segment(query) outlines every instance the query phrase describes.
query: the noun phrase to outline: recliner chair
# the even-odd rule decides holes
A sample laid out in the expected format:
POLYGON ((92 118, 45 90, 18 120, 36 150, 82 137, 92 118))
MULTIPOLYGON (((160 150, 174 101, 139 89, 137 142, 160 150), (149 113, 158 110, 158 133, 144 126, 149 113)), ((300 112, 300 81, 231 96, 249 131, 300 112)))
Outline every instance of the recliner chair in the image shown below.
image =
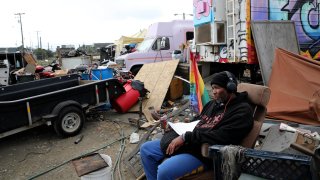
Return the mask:
MULTIPOLYGON (((240 145, 247 148, 254 148, 254 146, 259 135, 260 130, 262 126, 267 111, 266 107, 269 101, 270 97, 271 91, 268 87, 259 85, 244 83, 239 83, 236 91, 240 92, 247 91, 248 93, 248 97, 254 111, 253 112, 254 125, 252 129, 247 136, 243 139, 241 144, 240 145)), ((201 179, 213 179, 214 175, 214 173, 213 169, 211 170, 205 171, 200 173, 192 174, 181 178, 182 180, 201 179)), ((208 154, 210 144, 206 143, 202 145, 202 154, 204 157, 208 157, 209 152, 208 154)))

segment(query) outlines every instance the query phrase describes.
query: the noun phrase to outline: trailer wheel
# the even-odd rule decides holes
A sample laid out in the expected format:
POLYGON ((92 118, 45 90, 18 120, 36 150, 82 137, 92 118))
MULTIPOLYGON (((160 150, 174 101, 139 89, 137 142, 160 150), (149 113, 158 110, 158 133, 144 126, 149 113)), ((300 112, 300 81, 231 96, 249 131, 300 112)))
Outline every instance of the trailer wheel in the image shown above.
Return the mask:
POLYGON ((79 133, 81 130, 84 124, 85 118, 83 113, 81 109, 77 107, 73 106, 66 106, 68 107, 64 107, 59 113, 58 119, 54 122, 54 128, 56 132, 59 136, 66 137, 73 136, 79 133))

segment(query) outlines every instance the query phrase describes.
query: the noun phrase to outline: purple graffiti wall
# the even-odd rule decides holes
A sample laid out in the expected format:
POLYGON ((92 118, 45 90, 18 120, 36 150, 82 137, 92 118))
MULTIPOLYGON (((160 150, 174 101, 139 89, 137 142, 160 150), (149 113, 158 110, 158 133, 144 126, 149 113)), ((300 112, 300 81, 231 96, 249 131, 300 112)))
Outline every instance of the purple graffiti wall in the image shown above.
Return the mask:
POLYGON ((258 0, 251 0, 251 20, 291 20, 295 22, 296 26, 296 31, 300 46, 301 50, 305 53, 310 57, 320 60, 320 0, 258 0))

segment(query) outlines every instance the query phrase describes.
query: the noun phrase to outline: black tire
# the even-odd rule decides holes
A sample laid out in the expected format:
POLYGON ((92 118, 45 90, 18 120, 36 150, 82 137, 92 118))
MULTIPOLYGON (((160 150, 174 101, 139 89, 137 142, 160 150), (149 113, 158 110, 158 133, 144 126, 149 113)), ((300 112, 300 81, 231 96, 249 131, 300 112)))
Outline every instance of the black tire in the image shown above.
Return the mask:
POLYGON ((76 135, 80 132, 83 127, 85 121, 85 117, 82 110, 80 108, 73 106, 65 106, 59 113, 58 118, 54 123, 54 129, 57 134, 62 137, 68 137, 76 135))
POLYGON ((131 72, 134 76, 137 75, 137 74, 141 68, 143 66, 135 66, 131 68, 131 72))

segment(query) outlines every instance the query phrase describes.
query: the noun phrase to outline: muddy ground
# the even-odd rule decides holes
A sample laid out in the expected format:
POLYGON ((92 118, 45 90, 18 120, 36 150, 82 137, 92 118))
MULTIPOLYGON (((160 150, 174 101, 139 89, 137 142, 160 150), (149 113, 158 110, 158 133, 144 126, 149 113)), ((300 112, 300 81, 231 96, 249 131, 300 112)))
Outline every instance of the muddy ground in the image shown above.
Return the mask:
MULTIPOLYGON (((140 116, 134 113, 120 114, 110 110, 101 115, 87 120, 84 128, 78 136, 66 138, 59 138, 55 133, 52 127, 44 126, 39 127, 0 139, 0 179, 27 179, 31 178, 47 180, 54 179, 80 179, 77 174, 73 165, 69 160, 84 154, 106 146, 104 149, 97 151, 100 153, 110 155, 114 164, 119 154, 121 142, 119 141, 109 146, 108 145, 121 137, 121 131, 123 130, 125 136, 128 136, 138 128, 128 122, 128 118, 137 118, 140 116), (77 145, 73 142, 83 134, 83 139, 77 145), (53 168, 59 166, 59 167, 50 171, 53 168), (39 175, 43 172, 47 172, 42 175, 39 175), (62 165, 65 161, 66 164, 62 165)), ((126 180, 135 179, 135 177, 125 164, 121 161, 120 166, 122 178, 126 180)), ((126 157, 138 144, 129 144, 129 138, 126 138, 125 149, 122 158, 126 157)), ((139 130, 138 133, 141 137, 147 130, 139 130)), ((119 179, 118 170, 116 169, 114 179, 119 179)))

